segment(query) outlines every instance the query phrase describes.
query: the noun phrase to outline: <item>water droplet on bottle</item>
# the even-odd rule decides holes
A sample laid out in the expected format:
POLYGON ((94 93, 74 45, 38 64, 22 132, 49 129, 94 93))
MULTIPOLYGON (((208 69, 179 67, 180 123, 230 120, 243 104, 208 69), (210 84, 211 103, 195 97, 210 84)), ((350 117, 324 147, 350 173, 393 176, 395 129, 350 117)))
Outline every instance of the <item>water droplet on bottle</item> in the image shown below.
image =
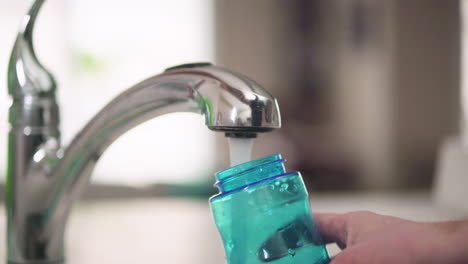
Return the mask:
POLYGON ((280 188, 280 192, 287 192, 288 190, 289 185, 287 183, 283 183, 280 188))
POLYGON ((298 186, 295 184, 293 184, 290 188, 292 192, 297 192, 298 190, 298 186))
POLYGON ((234 249, 235 245, 232 240, 229 240, 227 243, 227 249, 230 250, 234 249))

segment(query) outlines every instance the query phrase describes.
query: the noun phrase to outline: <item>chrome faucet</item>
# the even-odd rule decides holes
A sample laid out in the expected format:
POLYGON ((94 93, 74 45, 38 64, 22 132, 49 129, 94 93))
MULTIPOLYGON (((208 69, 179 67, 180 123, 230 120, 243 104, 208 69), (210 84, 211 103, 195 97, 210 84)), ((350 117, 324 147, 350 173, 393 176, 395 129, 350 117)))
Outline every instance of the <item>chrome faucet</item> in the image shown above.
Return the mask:
POLYGON ((59 110, 55 94, 56 84, 53 77, 40 63, 34 53, 32 38, 35 20, 44 0, 36 0, 23 21, 12 52, 8 70, 8 89, 13 102, 10 108, 9 116, 10 128, 8 146, 8 161, 6 191, 6 204, 8 228, 7 237, 7 247, 8 263, 27 264, 39 264, 64 263, 64 232, 68 216, 72 205, 79 197, 87 185, 96 162, 109 145, 125 132, 143 122, 158 116, 172 112, 196 112, 205 116, 205 123, 209 129, 222 132, 231 137, 252 137, 257 133, 270 131, 281 126, 280 114, 276 99, 253 81, 244 76, 207 63, 186 64, 170 68, 163 73, 149 78, 137 84, 120 94, 107 105, 81 130, 68 147, 60 147, 59 110))

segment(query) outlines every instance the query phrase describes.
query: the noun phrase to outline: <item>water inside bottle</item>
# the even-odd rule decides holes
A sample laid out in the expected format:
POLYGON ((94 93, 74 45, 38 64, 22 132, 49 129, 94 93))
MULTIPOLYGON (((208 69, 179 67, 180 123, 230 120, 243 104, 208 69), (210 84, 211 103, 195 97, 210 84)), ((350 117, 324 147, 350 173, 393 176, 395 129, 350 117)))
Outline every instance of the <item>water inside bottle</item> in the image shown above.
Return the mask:
POLYGON ((231 167, 239 164, 247 162, 251 160, 251 155, 253 144, 253 138, 244 138, 228 137, 229 146, 230 152, 230 159, 231 167))

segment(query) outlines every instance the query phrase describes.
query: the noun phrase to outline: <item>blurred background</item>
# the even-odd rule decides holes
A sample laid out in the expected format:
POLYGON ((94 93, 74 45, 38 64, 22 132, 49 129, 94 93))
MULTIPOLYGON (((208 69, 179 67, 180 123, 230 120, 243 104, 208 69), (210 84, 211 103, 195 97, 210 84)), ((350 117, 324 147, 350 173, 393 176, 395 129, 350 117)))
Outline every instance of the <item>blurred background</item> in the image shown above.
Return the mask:
MULTIPOLYGON (((319 194, 317 201, 319 209, 335 211, 355 209, 370 209, 417 219, 431 218, 430 194, 437 179, 439 150, 447 139, 461 134, 463 127, 461 100, 464 74, 462 21, 464 1, 416 0, 411 1, 399 0, 384 1, 372 0, 256 0, 171 0, 96 1, 88 0, 48 0, 40 14, 35 33, 36 52, 41 62, 56 76, 61 113, 62 142, 66 145, 86 122, 113 97, 135 83, 174 65, 189 62, 210 61, 251 77, 277 97, 281 110, 283 126, 280 130, 259 136, 254 143, 253 159, 280 152, 287 160, 287 169, 301 171, 311 195, 319 194), (376 203, 367 203, 381 196, 365 196, 370 193, 406 193, 418 208, 407 207, 401 212, 401 202, 388 207, 383 199, 376 203), (365 195, 356 200, 349 199, 350 195, 365 195)), ((97 166, 86 198, 118 198, 160 196, 180 196, 199 197, 203 203, 215 191, 213 173, 229 166, 228 145, 223 135, 209 131, 204 125, 201 117, 194 114, 172 114, 148 122, 127 133, 106 151, 97 166)), ((32 2, 0 0, 0 179, 4 180, 6 157, 7 115, 10 102, 6 87, 6 72, 9 56, 21 18, 32 2)), ((186 204, 160 198, 156 202, 169 211, 174 207, 186 211, 186 204)), ((216 263, 223 252, 218 252, 213 259, 200 258, 200 263, 216 263)), ((198 221, 209 219, 209 210, 201 205, 204 215, 198 221)), ((94 205, 88 205, 82 211, 90 212, 94 205)), ((208 232, 216 238, 216 231, 210 227, 208 232)), ((209 247, 200 251, 211 255, 209 247)), ((181 216, 173 212, 174 219, 181 216)))

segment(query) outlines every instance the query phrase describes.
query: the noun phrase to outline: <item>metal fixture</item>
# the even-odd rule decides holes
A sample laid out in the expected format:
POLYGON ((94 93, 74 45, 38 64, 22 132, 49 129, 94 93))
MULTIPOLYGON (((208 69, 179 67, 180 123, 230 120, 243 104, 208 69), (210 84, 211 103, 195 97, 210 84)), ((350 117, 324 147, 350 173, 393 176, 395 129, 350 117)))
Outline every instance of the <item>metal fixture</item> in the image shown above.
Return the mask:
POLYGON ((228 136, 250 137, 259 132, 270 131, 281 126, 279 108, 275 98, 253 81, 244 76, 207 63, 186 64, 170 68, 163 73, 149 78, 137 84, 120 94, 106 106, 81 130, 67 148, 60 145, 59 110, 55 94, 56 86, 53 76, 40 64, 34 53, 32 38, 35 20, 44 0, 36 0, 25 17, 13 49, 8 70, 8 89, 13 101, 10 111, 10 123, 6 193, 6 203, 8 223, 7 245, 8 263, 29 264, 36 263, 47 264, 64 262, 64 231, 71 206, 78 198, 88 184, 93 168, 101 155, 111 143, 128 130, 147 120, 171 112, 196 112, 204 115, 206 124, 210 129, 223 132, 228 136))

